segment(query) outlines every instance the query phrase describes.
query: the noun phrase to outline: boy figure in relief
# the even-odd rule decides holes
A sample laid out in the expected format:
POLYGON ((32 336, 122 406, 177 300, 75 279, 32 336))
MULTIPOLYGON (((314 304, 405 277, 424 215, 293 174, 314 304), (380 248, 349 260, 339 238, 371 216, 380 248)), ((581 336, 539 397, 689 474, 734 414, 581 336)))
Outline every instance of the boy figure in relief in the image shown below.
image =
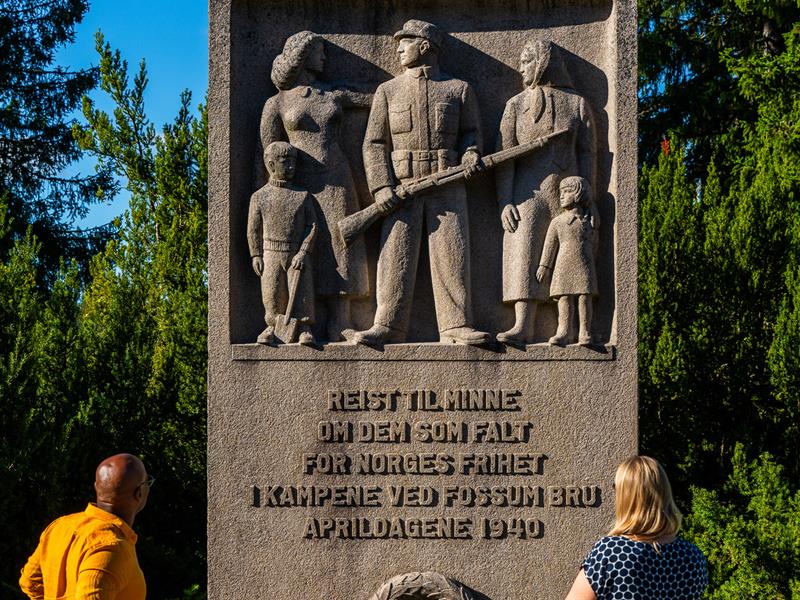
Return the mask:
POLYGON ((550 297, 558 301, 558 328, 555 336, 550 338, 549 343, 562 346, 569 343, 571 317, 577 299, 579 328, 578 344, 585 346, 591 345, 592 300, 597 294, 596 256, 598 244, 599 217, 590 205, 590 185, 584 177, 571 176, 563 179, 559 187, 560 196, 559 203, 564 212, 553 218, 548 227, 540 264, 535 277, 541 283, 551 274, 550 297))
POLYGON ((267 328, 257 337, 257 343, 268 344, 275 342, 274 326, 278 315, 289 312, 301 322, 299 343, 309 345, 316 343, 310 329, 314 319, 313 280, 310 257, 317 229, 315 211, 310 194, 291 183, 296 169, 297 149, 285 142, 273 142, 265 148, 264 159, 269 175, 269 182, 252 195, 249 209, 247 235, 253 269, 260 279, 267 328), (287 306, 290 295, 289 290, 296 285, 294 306, 287 306))

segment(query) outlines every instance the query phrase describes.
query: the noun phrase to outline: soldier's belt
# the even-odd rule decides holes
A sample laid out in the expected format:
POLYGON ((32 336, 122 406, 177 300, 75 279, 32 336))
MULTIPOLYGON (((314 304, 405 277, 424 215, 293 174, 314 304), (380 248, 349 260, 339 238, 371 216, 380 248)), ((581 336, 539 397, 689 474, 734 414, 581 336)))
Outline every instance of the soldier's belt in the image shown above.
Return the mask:
POLYGON ((436 149, 432 150, 394 150, 391 154, 392 164, 395 176, 402 181, 416 178, 444 170, 457 164, 458 160, 458 152, 450 149, 436 149), (426 165, 421 171, 418 165, 426 165))
POLYGON ((448 149, 416 150, 408 150, 399 149, 392 151, 393 158, 403 158, 410 159, 414 161, 429 161, 433 162, 437 161, 441 158, 448 158, 455 161, 458 157, 458 153, 456 150, 448 149))
POLYGON ((443 149, 441 150, 409 151, 408 153, 413 161, 438 161, 440 157, 446 157, 451 152, 454 156, 456 151, 443 149))

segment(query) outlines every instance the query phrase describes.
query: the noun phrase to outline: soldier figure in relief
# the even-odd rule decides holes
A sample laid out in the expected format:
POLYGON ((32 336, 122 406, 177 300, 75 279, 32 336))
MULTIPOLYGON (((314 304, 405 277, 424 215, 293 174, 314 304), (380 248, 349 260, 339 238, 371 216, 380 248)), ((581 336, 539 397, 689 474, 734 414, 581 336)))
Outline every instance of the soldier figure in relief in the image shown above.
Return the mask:
POLYGON ((315 209, 310 194, 292 184, 296 166, 297 150, 287 142, 272 142, 265 150, 264 159, 269 175, 269 182, 252 195, 249 208, 247 233, 252 265, 256 275, 260 277, 266 328, 258 337, 257 343, 268 344, 275 342, 274 326, 278 315, 291 311, 301 321, 299 344, 312 345, 316 342, 310 329, 314 319, 314 297, 312 267, 310 257, 317 230, 315 209), (297 286, 294 307, 287 307, 291 283, 297 286))
POLYGON ((560 205, 565 210, 551 221, 546 236, 540 264, 536 276, 541 284, 551 275, 550 296, 558 302, 558 329, 556 335, 550 338, 549 343, 562 346, 569 343, 570 322, 574 313, 574 305, 577 300, 579 329, 578 344, 585 346, 591 345, 592 300, 597 294, 596 256, 599 239, 598 235, 599 219, 590 208, 590 186, 585 178, 572 176, 562 180, 560 186, 560 205))
MULTIPOLYGON (((521 53, 520 69, 526 89, 507 102, 500 126, 500 147, 506 149, 565 128, 569 131, 551 140, 540 150, 514 162, 505 163, 496 170, 496 183, 502 225, 504 229, 503 250, 503 301, 514 306, 515 320, 512 328, 497 335, 497 341, 509 343, 527 343, 533 341, 538 303, 548 300, 550 295, 546 283, 539 280, 536 274, 548 225, 559 208, 559 185, 562 178, 575 175, 582 176, 594 190, 596 163, 596 144, 592 111, 586 100, 573 89, 563 63, 560 47, 550 42, 536 41, 527 44, 521 53)), ((591 201, 591 210, 596 217, 595 203, 591 201)))
POLYGON ((355 342, 371 345, 405 341, 408 329, 422 235, 427 233, 435 305, 440 341, 450 343, 480 344, 488 341, 488 335, 471 327, 469 244, 469 234, 465 186, 459 183, 402 202, 393 189, 399 184, 403 184, 461 163, 470 167, 470 176, 480 169, 481 136, 477 98, 467 83, 440 72, 437 60, 444 34, 433 24, 411 19, 394 37, 399 41, 398 53, 405 72, 378 87, 374 96, 363 147, 364 161, 369 189, 386 214, 383 224, 377 274, 377 308, 373 327, 354 335, 355 342))

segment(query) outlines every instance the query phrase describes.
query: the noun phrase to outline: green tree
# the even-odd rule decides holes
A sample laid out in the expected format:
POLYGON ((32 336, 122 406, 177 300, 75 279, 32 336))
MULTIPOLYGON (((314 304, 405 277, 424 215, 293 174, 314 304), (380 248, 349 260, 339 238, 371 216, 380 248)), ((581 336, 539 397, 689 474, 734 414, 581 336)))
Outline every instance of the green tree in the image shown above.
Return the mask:
POLYGON ((653 164, 657 159, 661 140, 669 136, 686 145, 688 173, 692 179, 703 178, 713 156, 717 157, 718 167, 724 177, 728 172, 728 147, 723 143, 730 128, 743 121, 752 123, 757 117, 752 105, 739 92, 735 75, 726 64, 725 52, 739 57, 763 54, 765 50, 779 52, 774 45, 800 18, 800 4, 795 0, 639 0, 639 107, 640 155, 644 163, 653 164))
POLYGON ((769 449, 788 466, 793 477, 800 476, 800 90, 800 21, 785 38, 786 51, 774 56, 737 58, 729 55, 727 61, 738 80, 742 95, 757 108, 758 117, 754 124, 743 124, 741 128, 745 151, 737 161, 734 181, 730 190, 732 227, 730 232, 735 266, 748 274, 748 287, 760 300, 760 312, 752 315, 765 332, 764 349, 764 382, 769 388, 769 397, 757 406, 767 427, 768 441, 761 447, 769 449))
POLYGON ((203 106, 198 117, 191 115, 191 96, 184 92, 177 118, 157 135, 146 115, 143 98, 147 80, 144 62, 131 83, 126 62, 98 34, 97 45, 100 56, 100 86, 116 104, 112 115, 96 110, 86 97, 83 109, 88 125, 74 130, 81 147, 97 157, 101 164, 117 173, 131 193, 130 207, 121 220, 119 237, 91 262, 91 280, 83 296, 81 331, 87 394, 81 403, 81 422, 87 436, 107 453, 126 447, 140 455, 160 482, 150 499, 158 508, 141 514, 141 561, 152 583, 153 597, 173 597, 191 584, 205 581, 205 437, 207 290, 207 116, 203 106))
MULTIPOLYGON (((682 490, 694 481, 723 481, 735 443, 742 442, 751 454, 767 448, 795 477, 800 476, 800 375, 800 298, 798 294, 800 247, 800 100, 800 6, 794 2, 761 3, 740 1, 723 7, 742 16, 776 19, 787 32, 782 38, 782 52, 770 53, 757 46, 745 53, 735 46, 716 49, 719 68, 724 69, 732 106, 746 106, 753 118, 734 120, 714 140, 715 154, 699 178, 691 171, 692 159, 677 151, 660 157, 656 166, 643 168, 640 190, 641 210, 640 281, 642 426, 644 448, 661 453, 682 469, 682 490), (788 17, 796 16, 799 24, 788 24, 788 17)), ((696 152, 700 134, 686 130, 689 146, 696 152)), ((687 10, 696 17, 706 14, 680 3, 675 10, 687 10)))
MULTIPOLYGON (((150 506, 137 520, 138 552, 152 598, 198 598, 205 586, 205 434, 207 275, 206 269, 207 167, 207 120, 205 108, 193 114, 189 93, 182 94, 177 117, 158 133, 146 116, 143 100, 147 78, 144 63, 130 83, 126 63, 98 37, 100 85, 116 105, 112 115, 95 109, 89 99, 84 100, 85 127, 74 127, 79 144, 119 178, 131 193, 130 207, 115 225, 120 232, 90 262, 88 279, 81 278, 76 264, 63 262, 47 287, 36 282, 44 250, 33 233, 8 242, 10 250, 0 261, 0 426, 9 434, 0 439, 0 527, 0 587, 3 597, 20 597, 16 583, 21 565, 35 546, 39 532, 57 515, 82 510, 93 495, 91 480, 94 467, 103 457, 123 450, 139 454, 159 481, 150 497, 150 506)), ((8 209, 0 202, 0 240, 13 236, 8 209)))
POLYGON ((113 191, 115 184, 106 170, 85 176, 64 174, 65 169, 77 161, 81 154, 71 134, 72 114, 80 107, 81 97, 96 85, 96 72, 92 69, 71 70, 54 64, 55 54, 63 45, 73 41, 75 25, 83 18, 89 4, 87 0, 0 0, 0 196, 5 196, 8 209, 14 216, 10 232, 0 250, 0 254, 8 252, 16 239, 23 238, 30 227, 40 245, 38 267, 41 275, 56 274, 61 257, 76 258, 84 262, 97 250, 108 236, 108 227, 88 231, 72 230, 73 219, 85 216, 89 206, 103 198, 102 190, 113 191))
MULTIPOLYGON (((64 509, 80 508, 72 503, 71 492, 78 483, 71 469, 70 456, 82 442, 74 434, 76 400, 82 387, 78 338, 79 293, 80 285, 77 269, 62 265, 49 288, 44 289, 37 283, 40 261, 41 245, 29 231, 26 236, 10 243, 10 250, 0 264, 0 424, 4 434, 0 438, 0 512, 4 534, 0 539, 0 589, 4 598, 17 589, 16 581, 21 564, 44 523, 64 509)), ((10 236, 7 208, 0 201, 0 237, 10 236)))
MULTIPOLYGON (((707 267, 703 250, 704 229, 702 207, 697 201, 696 190, 687 177, 684 154, 679 151, 661 155, 656 166, 643 168, 640 183, 639 306, 641 427, 641 444, 644 449, 657 455, 670 465, 697 466, 696 447, 708 439, 708 402, 702 390, 704 383, 701 365, 705 364, 702 352, 706 325, 705 320, 707 267)), ((678 476, 678 489, 685 491, 686 479, 678 476)))
POLYGON ((800 490, 790 484, 783 470, 768 453, 763 453, 757 461, 748 462, 742 447, 737 445, 732 458, 732 473, 720 491, 698 488, 694 489, 691 515, 686 522, 687 535, 700 547, 709 559, 710 584, 708 597, 715 600, 738 600, 743 598, 800 599, 800 490))

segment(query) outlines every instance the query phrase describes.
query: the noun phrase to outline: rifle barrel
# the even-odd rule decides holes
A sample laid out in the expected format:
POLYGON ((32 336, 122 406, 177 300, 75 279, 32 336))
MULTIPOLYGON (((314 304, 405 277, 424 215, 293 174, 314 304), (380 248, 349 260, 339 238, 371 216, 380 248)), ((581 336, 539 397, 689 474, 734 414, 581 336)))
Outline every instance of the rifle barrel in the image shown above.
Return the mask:
MULTIPOLYGON (((405 190, 404 201, 413 201, 413 196, 432 188, 448 184, 465 178, 464 173, 468 167, 458 165, 437 173, 400 186, 405 190)), ((347 246, 359 235, 382 216, 382 212, 376 204, 372 204, 361 210, 340 220, 338 226, 344 242, 347 246)), ((482 161, 485 168, 492 168, 503 162, 525 155, 542 146, 550 139, 567 132, 565 128, 534 140, 530 142, 499 151, 483 157, 482 161)))

